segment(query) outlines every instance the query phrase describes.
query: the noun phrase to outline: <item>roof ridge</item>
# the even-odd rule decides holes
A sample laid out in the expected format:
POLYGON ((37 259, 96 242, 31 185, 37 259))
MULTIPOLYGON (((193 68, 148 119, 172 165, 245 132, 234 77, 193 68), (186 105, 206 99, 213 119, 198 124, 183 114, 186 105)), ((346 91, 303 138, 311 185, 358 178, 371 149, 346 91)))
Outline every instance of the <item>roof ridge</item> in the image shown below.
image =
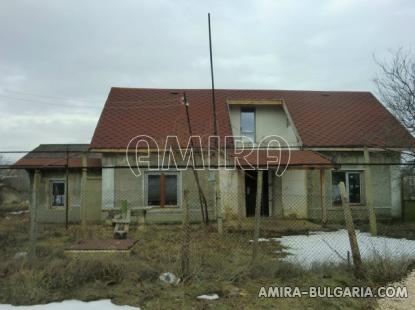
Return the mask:
MULTIPOLYGON (((216 88, 215 91, 235 91, 258 92, 287 92, 318 93, 351 93, 368 94, 372 94, 372 91, 352 90, 316 90, 294 89, 258 89, 236 88, 216 88)), ((210 88, 170 88, 148 87, 125 87, 113 86, 110 90, 147 90, 152 91, 150 90, 157 91, 210 91, 210 88)))

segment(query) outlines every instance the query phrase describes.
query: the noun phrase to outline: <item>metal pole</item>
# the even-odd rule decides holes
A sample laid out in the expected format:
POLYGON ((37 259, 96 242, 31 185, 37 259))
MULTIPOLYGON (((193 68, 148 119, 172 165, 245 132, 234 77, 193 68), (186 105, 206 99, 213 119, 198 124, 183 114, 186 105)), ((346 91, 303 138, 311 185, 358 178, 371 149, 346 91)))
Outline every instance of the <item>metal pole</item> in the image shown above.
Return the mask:
POLYGON ((208 13, 208 19, 209 37, 209 41, 210 61, 211 78, 212 98, 212 102, 213 122, 213 130, 214 136, 217 136, 217 128, 216 111, 215 92, 214 77, 213 64, 212 45, 211 32, 211 28, 210 13, 208 13))

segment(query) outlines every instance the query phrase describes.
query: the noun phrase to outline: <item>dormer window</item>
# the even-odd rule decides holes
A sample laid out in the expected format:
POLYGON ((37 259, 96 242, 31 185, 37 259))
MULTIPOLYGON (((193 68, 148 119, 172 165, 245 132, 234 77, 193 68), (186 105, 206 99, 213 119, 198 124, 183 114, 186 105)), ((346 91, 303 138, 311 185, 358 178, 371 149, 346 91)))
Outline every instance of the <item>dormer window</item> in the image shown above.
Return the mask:
POLYGON ((255 108, 241 108, 241 117, 240 121, 241 127, 241 136, 244 136, 248 138, 253 142, 257 141, 256 140, 255 121, 255 108))

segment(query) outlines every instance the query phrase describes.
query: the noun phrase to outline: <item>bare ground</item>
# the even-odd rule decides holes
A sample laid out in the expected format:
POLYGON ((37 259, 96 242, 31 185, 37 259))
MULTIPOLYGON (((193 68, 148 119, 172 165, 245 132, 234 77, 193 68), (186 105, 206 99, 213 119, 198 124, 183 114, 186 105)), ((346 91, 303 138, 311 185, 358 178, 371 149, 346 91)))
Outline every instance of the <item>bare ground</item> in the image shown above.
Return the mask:
POLYGON ((408 277, 401 281, 390 284, 393 286, 406 286, 408 291, 408 298, 384 298, 378 300, 378 310, 398 310, 415 309, 415 272, 413 272, 408 275, 408 277))

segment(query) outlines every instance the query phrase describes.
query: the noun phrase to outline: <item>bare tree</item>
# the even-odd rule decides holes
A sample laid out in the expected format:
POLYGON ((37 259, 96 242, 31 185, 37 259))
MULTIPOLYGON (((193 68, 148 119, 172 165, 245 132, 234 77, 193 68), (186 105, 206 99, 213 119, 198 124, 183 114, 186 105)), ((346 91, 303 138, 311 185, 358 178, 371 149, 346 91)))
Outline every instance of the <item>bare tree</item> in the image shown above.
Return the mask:
MULTIPOLYGON (((415 56, 401 48, 396 51, 391 53, 392 58, 388 61, 375 59, 380 71, 374 81, 376 85, 382 101, 386 106, 395 116, 409 131, 413 135, 415 135, 415 56)), ((410 156, 406 159, 412 162, 415 158, 415 154, 413 150, 408 152, 403 153, 410 156)))
POLYGON ((395 52, 391 52, 393 58, 389 61, 380 61, 374 58, 380 69, 380 72, 375 79, 375 82, 382 100, 390 110, 412 134, 415 134, 415 58, 409 52, 405 52, 402 48, 395 52))

